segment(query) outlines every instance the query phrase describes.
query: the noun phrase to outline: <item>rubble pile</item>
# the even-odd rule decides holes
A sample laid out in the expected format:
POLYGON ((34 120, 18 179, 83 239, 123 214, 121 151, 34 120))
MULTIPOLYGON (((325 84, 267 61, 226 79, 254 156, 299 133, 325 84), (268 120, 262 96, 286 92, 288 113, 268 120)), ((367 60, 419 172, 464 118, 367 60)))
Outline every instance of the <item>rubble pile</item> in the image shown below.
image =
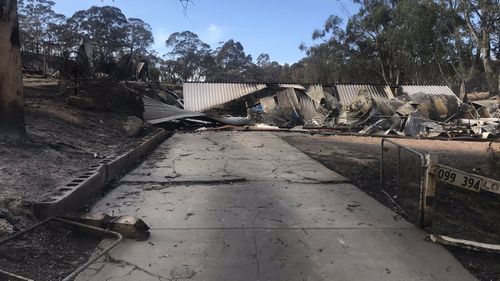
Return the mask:
POLYGON ((366 92, 360 91, 349 106, 342 108, 342 118, 338 122, 349 127, 348 131, 362 134, 393 135, 420 137, 457 137, 464 136, 485 138, 499 136, 500 123, 498 102, 494 100, 489 100, 478 103, 463 103, 454 96, 439 94, 417 93, 410 96, 404 94, 392 99, 371 96, 366 92))
POLYGON ((500 114, 499 103, 496 99, 462 102, 446 86, 411 86, 391 87, 383 85, 365 85, 275 84, 200 83, 185 83, 184 100, 178 98, 157 98, 154 107, 149 99, 145 104, 145 118, 148 122, 156 124, 166 122, 189 123, 203 127, 216 127, 221 125, 242 126, 255 126, 259 124, 280 128, 301 128, 307 130, 327 130, 367 135, 388 135, 432 138, 436 137, 453 138, 497 138, 500 134, 500 114), (163 103, 163 108, 175 106, 177 110, 165 110, 158 114, 158 102, 163 103), (185 99, 187 103, 180 107, 185 99), (155 110, 155 114, 147 113, 155 110))

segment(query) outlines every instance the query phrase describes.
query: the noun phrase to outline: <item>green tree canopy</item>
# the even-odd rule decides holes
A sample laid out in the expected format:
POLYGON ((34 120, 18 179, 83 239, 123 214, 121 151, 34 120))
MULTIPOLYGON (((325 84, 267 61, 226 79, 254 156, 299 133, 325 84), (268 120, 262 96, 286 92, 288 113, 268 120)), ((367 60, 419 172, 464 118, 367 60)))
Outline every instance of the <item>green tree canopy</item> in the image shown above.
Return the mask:
POLYGON ((32 52, 40 53, 43 47, 44 43, 53 42, 58 42, 61 30, 60 27, 66 19, 64 15, 56 13, 53 9, 55 2, 47 0, 25 0, 23 1, 19 1, 18 6, 21 42, 23 49, 32 52))
POLYGON ((142 19, 134 18, 129 18, 127 28, 127 41, 126 39, 127 44, 130 49, 131 53, 135 51, 136 52, 143 54, 149 53, 149 48, 154 42, 154 38, 152 32, 151 26, 143 21, 142 19))
POLYGON ((182 32, 176 32, 170 35, 165 44, 170 50, 167 55, 171 58, 166 63, 170 69, 174 72, 173 76, 178 77, 183 80, 198 80, 206 75, 209 68, 213 63, 210 46, 199 39, 198 35, 189 31, 184 31, 182 32))
POLYGON ((123 51, 127 44, 127 31, 128 23, 127 19, 120 9, 115 7, 107 6, 99 7, 93 6, 87 10, 82 10, 78 11, 71 17, 66 22, 67 33, 65 35, 65 42, 72 42, 75 46, 81 38, 88 38, 92 43, 98 55, 105 57, 112 57, 114 53, 123 51))

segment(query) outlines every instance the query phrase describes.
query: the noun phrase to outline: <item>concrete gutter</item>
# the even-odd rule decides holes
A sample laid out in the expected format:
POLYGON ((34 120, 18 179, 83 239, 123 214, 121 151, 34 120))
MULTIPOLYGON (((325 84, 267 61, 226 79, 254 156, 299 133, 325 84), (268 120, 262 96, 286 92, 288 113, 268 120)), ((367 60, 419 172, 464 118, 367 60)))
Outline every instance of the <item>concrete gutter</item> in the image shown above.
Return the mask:
POLYGON ((59 188, 42 201, 33 203, 33 208, 35 216, 41 219, 62 215, 71 212, 76 211, 84 207, 93 199, 102 193, 106 185, 114 181, 145 157, 168 137, 167 132, 163 129, 157 129, 155 133, 149 135, 144 137, 142 143, 132 150, 124 154, 117 156, 110 156, 91 166, 88 170, 65 185, 59 188))

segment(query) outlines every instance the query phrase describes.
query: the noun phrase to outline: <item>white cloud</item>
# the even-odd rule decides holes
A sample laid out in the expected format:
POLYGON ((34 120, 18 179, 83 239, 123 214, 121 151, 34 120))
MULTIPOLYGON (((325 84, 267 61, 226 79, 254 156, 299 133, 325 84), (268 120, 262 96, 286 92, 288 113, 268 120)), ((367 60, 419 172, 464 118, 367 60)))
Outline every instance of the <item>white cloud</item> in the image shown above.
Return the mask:
POLYGON ((207 43, 211 45, 216 45, 221 39, 223 35, 223 31, 221 27, 217 26, 218 25, 211 23, 206 30, 205 38, 204 38, 206 42, 207 43))
POLYGON ((167 49, 165 45, 165 41, 167 40, 171 33, 166 30, 163 28, 159 28, 153 33, 155 42, 152 46, 154 50, 158 52, 160 56, 162 56, 167 53, 167 49))

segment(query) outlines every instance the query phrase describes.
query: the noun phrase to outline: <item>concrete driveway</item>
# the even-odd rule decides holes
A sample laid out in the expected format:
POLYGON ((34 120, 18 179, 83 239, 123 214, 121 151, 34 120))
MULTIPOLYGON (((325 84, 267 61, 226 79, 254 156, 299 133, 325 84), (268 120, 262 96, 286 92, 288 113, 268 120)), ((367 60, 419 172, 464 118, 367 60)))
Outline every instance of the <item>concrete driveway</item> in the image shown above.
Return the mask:
POLYGON ((105 212, 112 215, 127 214, 142 218, 151 228, 151 237, 146 241, 126 240, 81 274, 76 280, 250 280, 471 280, 475 279, 443 247, 424 241, 426 234, 352 185, 349 180, 328 169, 291 146, 272 133, 256 132, 213 132, 197 134, 177 134, 161 145, 147 160, 121 180, 118 187, 108 194, 93 207, 93 212, 105 212))

